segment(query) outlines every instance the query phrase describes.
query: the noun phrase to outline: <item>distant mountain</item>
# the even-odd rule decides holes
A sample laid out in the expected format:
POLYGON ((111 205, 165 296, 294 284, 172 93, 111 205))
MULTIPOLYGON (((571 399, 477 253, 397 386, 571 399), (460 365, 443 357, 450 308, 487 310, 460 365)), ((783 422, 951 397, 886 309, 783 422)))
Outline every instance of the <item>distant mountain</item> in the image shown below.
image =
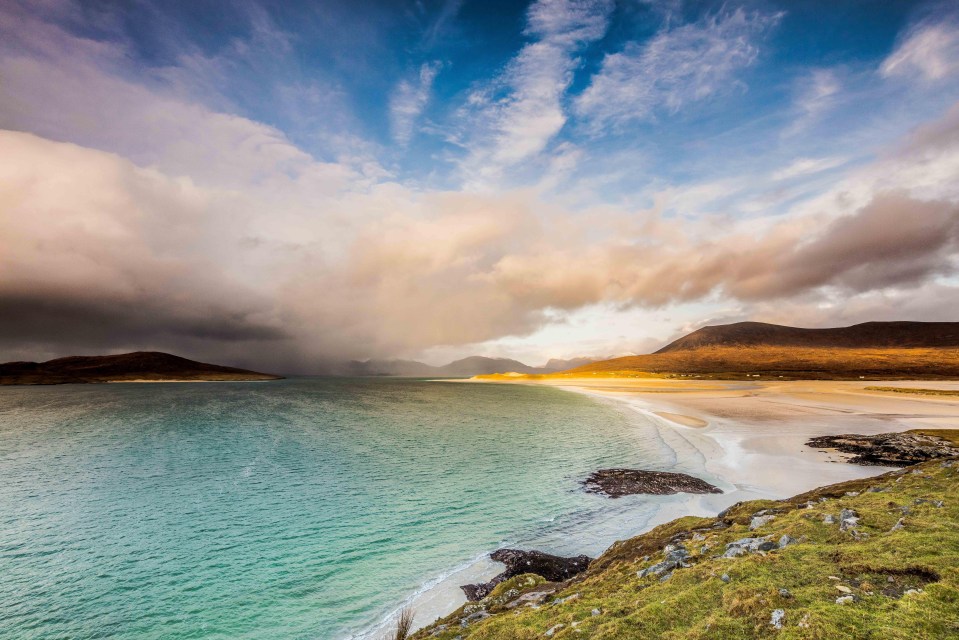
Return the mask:
POLYGON ((438 368, 441 375, 457 377, 494 373, 514 372, 521 373, 541 373, 545 369, 529 366, 515 360, 503 358, 492 358, 480 356, 471 356, 453 362, 438 368))
POLYGON ((548 372, 557 372, 576 367, 587 365, 602 360, 609 359, 613 356, 609 356, 604 358, 588 357, 583 357, 568 359, 550 359, 543 368, 548 372))
POLYGON ((441 377, 468 377, 487 374, 512 372, 530 374, 538 374, 555 372, 595 361, 595 358, 577 358, 569 360, 552 359, 543 367, 533 367, 516 360, 504 358, 493 358, 481 356, 470 356, 439 367, 416 361, 406 360, 380 360, 352 361, 332 370, 335 375, 358 376, 441 377))
POLYGON ((808 329, 753 322, 705 327, 676 340, 653 354, 610 359, 562 371, 562 375, 653 376, 680 376, 730 378, 773 376, 777 377, 813 379, 902 378, 959 378, 959 323, 885 322, 870 322, 842 328, 808 329))
POLYGON ((920 322, 869 322, 841 328, 810 329, 755 322, 740 322, 726 325, 707 326, 678 339, 655 352, 658 354, 695 349, 709 346, 742 347, 763 346, 821 348, 882 348, 951 347, 959 346, 959 323, 943 322, 934 323, 920 322))
POLYGON ((406 360, 375 360, 351 361, 342 366, 334 367, 332 371, 333 375, 356 377, 385 376, 426 377, 439 375, 437 372, 438 368, 421 362, 406 360))
POLYGON ((99 356, 71 356, 40 363, 32 362, 11 362, 0 364, 0 384, 45 384, 90 383, 133 381, 237 381, 274 380, 282 377, 235 368, 199 362, 161 352, 135 352, 126 354, 99 356))

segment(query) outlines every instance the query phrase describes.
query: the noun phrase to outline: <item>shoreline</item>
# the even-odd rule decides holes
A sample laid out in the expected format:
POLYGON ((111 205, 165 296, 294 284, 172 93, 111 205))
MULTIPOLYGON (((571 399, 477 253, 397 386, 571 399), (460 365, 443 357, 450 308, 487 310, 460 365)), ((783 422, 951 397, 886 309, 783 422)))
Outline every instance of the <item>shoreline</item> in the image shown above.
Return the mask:
MULTIPOLYGON (((804 445, 810 437, 843 433, 875 434, 919 428, 959 426, 959 401, 947 396, 923 396, 908 394, 889 394, 857 388, 876 381, 668 381, 607 378, 603 380, 469 380, 489 384, 543 384, 591 397, 600 402, 612 402, 651 421, 665 443, 673 450, 677 469, 718 485, 724 494, 680 494, 660 504, 639 530, 623 532, 623 540, 685 515, 713 516, 737 502, 758 499, 782 499, 826 485, 883 474, 895 467, 853 465, 845 463, 846 456, 834 451, 820 451, 804 445), (901 403, 923 403, 905 412, 901 403)), ((459 585, 489 579, 502 569, 484 554, 474 560, 428 580, 401 605, 419 607, 429 614, 413 621, 416 630, 460 607, 466 598, 456 597, 459 585)), ((369 628, 350 637, 357 640, 376 637, 389 625, 399 608, 369 628)), ((928 381, 895 381, 900 385, 928 385, 928 381)), ((959 389, 959 382, 944 382, 938 386, 959 389)))

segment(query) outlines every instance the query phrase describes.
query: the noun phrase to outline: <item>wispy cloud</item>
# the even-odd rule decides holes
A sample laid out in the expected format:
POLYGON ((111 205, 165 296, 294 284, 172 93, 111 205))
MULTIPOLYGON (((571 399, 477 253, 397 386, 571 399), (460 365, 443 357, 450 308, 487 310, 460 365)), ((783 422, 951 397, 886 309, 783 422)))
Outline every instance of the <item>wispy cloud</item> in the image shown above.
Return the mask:
POLYGON ((430 94, 433 82, 440 69, 440 65, 434 62, 422 64, 415 80, 404 79, 398 83, 391 96, 389 106, 391 129, 394 140, 402 146, 407 145, 412 137, 415 123, 429 102, 430 94))
POLYGON ((740 8, 733 11, 724 11, 695 23, 666 29, 645 43, 630 42, 621 52, 606 55, 599 71, 575 102, 576 112, 595 132, 610 126, 620 126, 634 120, 649 120, 659 112, 675 113, 688 104, 704 100, 721 93, 736 85, 735 75, 737 71, 752 64, 759 54, 759 38, 778 23, 783 14, 750 13, 740 8))
POLYGON ((848 159, 840 157, 824 157, 820 158, 800 158, 796 160, 788 166, 773 172, 770 177, 775 181, 781 181, 809 175, 821 172, 838 167, 845 163, 848 159))
POLYGON ((796 81, 794 88, 794 108, 795 116, 792 123, 783 132, 783 136, 793 136, 813 125, 827 112, 835 106, 842 88, 842 83, 836 70, 821 68, 811 70, 796 81))
POLYGON ((576 55, 582 46, 602 37, 607 29, 612 0, 538 0, 528 9, 526 34, 535 40, 523 47, 507 66, 503 73, 491 83, 473 92, 458 116, 466 123, 463 138, 468 153, 461 166, 468 182, 481 183, 499 178, 505 169, 539 154, 561 130, 567 121, 563 97, 572 80, 573 72, 580 63, 576 55))
POLYGON ((954 14, 950 16, 937 16, 935 20, 921 22, 907 32, 893 52, 883 61, 879 72, 886 77, 910 77, 917 76, 926 81, 938 81, 959 71, 959 18, 954 14))

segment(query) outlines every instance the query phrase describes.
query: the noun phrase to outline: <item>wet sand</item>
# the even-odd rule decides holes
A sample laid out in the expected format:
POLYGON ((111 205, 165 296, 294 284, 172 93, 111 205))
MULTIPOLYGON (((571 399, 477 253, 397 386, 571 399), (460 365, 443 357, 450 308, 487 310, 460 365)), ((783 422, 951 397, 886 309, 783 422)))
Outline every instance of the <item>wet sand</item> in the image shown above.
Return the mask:
POLYGON ((657 421, 694 447, 704 459, 706 471, 737 487, 717 504, 760 497, 783 498, 824 485, 883 472, 884 467, 866 467, 844 464, 844 456, 834 452, 819 451, 804 445, 810 437, 848 433, 872 434, 922 428, 959 428, 959 398, 947 396, 928 396, 866 390, 866 386, 886 386, 959 389, 959 382, 904 381, 886 382, 866 381, 716 381, 611 378, 601 379, 532 380, 528 383, 556 386, 580 393, 617 400, 657 421))

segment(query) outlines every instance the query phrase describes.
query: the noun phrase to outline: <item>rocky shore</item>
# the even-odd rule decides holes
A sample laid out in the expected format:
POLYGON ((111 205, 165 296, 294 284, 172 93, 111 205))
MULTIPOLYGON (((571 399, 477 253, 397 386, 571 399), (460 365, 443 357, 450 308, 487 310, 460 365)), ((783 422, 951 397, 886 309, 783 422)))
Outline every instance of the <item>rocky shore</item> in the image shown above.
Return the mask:
POLYGON ((567 558, 548 554, 534 550, 500 549, 489 555, 491 559, 506 565, 507 569, 486 583, 464 585, 461 587, 469 601, 477 601, 483 599, 493 591, 497 585, 518 575, 533 573, 551 582, 563 582, 586 570, 592 561, 590 557, 583 555, 567 558))
POLYGON ((959 450, 947 440, 936 436, 913 433, 886 433, 888 434, 870 435, 848 434, 813 438, 806 442, 807 446, 819 449, 834 449, 853 456, 847 461, 853 464, 883 466, 908 466, 933 459, 959 456, 959 450))
POLYGON ((615 468, 599 470, 589 475, 583 483, 587 492, 605 495, 611 498, 617 498, 628 495, 642 494, 655 495, 670 495, 682 492, 696 494, 723 493, 721 489, 698 478, 680 473, 615 468))
POLYGON ((535 564, 544 554, 504 549, 497 552, 510 568, 484 596, 413 634, 414 640, 435 640, 554 637, 657 638, 665 636, 704 639, 722 637, 767 638, 782 631, 792 637, 863 638, 954 637, 959 621, 955 615, 955 594, 959 592, 959 538, 958 461, 940 458, 882 475, 823 487, 783 500, 759 500, 737 503, 714 518, 684 517, 612 546, 583 571, 565 580, 562 575, 542 576, 535 564))

